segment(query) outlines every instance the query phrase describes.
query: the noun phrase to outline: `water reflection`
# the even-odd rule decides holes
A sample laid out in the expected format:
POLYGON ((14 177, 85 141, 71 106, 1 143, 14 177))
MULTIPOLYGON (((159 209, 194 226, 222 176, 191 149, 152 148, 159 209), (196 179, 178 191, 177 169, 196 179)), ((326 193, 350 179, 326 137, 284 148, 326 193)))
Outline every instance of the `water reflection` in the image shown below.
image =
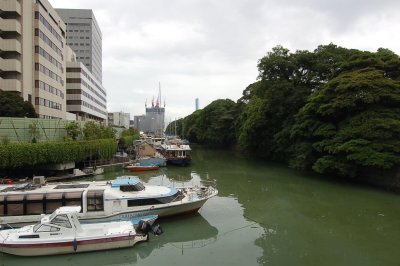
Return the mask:
POLYGON ((158 248, 162 248, 165 245, 169 245, 182 251, 182 253, 187 249, 199 248, 204 247, 216 241, 218 233, 218 229, 210 224, 203 216, 198 213, 194 214, 162 219, 160 221, 167 235, 164 237, 162 236, 157 239, 158 243, 158 248))
POLYGON ((150 241, 149 243, 141 243, 137 244, 132 248, 128 248, 116 250, 103 251, 84 253, 62 255, 41 257, 20 257, 9 255, 0 255, 1 265, 13 265, 18 266, 22 265, 39 266, 52 266, 57 265, 61 266, 66 265, 97 265, 101 266, 112 265, 133 265, 137 263, 138 259, 144 259, 150 255, 152 249, 148 247, 152 245, 150 241))

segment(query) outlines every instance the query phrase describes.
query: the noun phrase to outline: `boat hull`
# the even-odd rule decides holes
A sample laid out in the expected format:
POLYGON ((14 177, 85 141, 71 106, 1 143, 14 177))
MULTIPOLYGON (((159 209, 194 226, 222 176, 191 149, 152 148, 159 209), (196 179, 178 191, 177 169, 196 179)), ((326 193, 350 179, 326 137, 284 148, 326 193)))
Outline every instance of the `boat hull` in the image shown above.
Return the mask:
POLYGON ((190 164, 191 162, 191 158, 168 158, 167 161, 168 164, 172 165, 185 166, 190 164))
POLYGON ((0 251, 9 254, 21 256, 36 256, 55 255, 86 252, 96 251, 131 247, 138 242, 147 240, 148 235, 125 235, 127 236, 110 237, 98 239, 85 239, 74 241, 74 238, 67 241, 47 243, 23 243, 19 244, 15 243, 0 243, 0 251))
POLYGON ((166 160, 165 158, 155 157, 152 157, 148 158, 140 158, 135 161, 139 163, 142 165, 151 164, 155 164, 161 166, 161 167, 166 166, 166 160))
POLYGON ((134 171, 149 171, 158 170, 160 166, 158 165, 155 165, 151 166, 130 166, 126 167, 129 171, 133 172, 134 171))
POLYGON ((164 206, 156 206, 158 205, 150 206, 143 206, 143 208, 131 210, 128 210, 124 212, 105 217, 86 219, 85 218, 81 219, 82 223, 105 222, 127 220, 137 217, 152 215, 158 215, 159 218, 189 213, 193 212, 197 212, 205 203, 210 197, 208 197, 199 200, 185 203, 176 202, 172 203, 167 206, 163 205, 164 206))

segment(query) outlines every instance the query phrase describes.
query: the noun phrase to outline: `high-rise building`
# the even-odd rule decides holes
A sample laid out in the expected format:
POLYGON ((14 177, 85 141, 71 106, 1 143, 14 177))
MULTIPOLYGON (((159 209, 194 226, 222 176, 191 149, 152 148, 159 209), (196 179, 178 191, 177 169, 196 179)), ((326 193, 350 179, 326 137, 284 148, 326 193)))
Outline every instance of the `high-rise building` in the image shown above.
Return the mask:
POLYGON ((65 24, 47 0, 0 0, 0 89, 6 91, 14 91, 20 93, 21 97, 34 105, 36 111, 41 118, 65 118, 66 114, 65 81, 65 76, 66 60, 64 55, 66 47, 65 42, 65 24))
POLYGON ((68 112, 75 114, 74 120, 79 120, 83 121, 88 120, 93 120, 102 122, 106 122, 107 118, 107 111, 106 90, 96 78, 82 63, 77 61, 75 53, 68 46, 67 50, 66 83, 67 113, 68 112))
POLYGON ((196 98, 195 101, 195 111, 199 110, 199 98, 196 98))
POLYGON ((134 124, 135 128, 142 132, 148 133, 156 135, 162 135, 164 131, 165 123, 165 101, 164 103, 164 108, 161 103, 161 88, 160 86, 159 93, 158 97, 155 103, 153 98, 150 108, 147 105, 147 101, 145 105, 146 113, 147 114, 138 116, 134 116, 134 124))
POLYGON ((92 10, 90 9, 55 9, 66 24, 66 39, 67 43, 75 53, 78 61, 83 63, 100 82, 102 82, 102 34, 92 10))

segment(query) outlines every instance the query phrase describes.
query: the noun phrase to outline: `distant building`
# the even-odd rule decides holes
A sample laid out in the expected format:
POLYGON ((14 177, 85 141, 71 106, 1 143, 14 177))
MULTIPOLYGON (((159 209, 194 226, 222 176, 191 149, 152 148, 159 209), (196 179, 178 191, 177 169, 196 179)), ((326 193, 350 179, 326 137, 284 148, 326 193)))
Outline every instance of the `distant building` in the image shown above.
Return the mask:
POLYGON ((161 84, 159 84, 159 94, 157 98, 156 102, 154 102, 154 97, 152 101, 151 107, 147 107, 147 101, 145 105, 146 114, 144 115, 134 116, 134 127, 141 132, 147 133, 148 134, 161 135, 164 133, 165 123, 165 100, 164 103, 164 107, 162 107, 161 100, 161 84))
POLYGON ((144 122, 146 118, 146 116, 144 115, 137 115, 139 116, 134 116, 134 120, 132 121, 134 121, 133 125, 134 123, 134 128, 135 128, 139 131, 143 131, 140 129, 143 129, 143 124, 146 122, 144 122))
POLYGON ((66 119, 65 77, 66 60, 65 55, 65 36, 66 26, 55 10, 47 0, 0 0, 0 90, 18 92, 24 100, 31 102, 40 118, 47 118, 66 119))
POLYGON ((85 66, 96 78, 102 84, 102 33, 92 10, 90 9, 55 9, 66 25, 66 42, 74 51, 77 57, 77 61, 82 62, 85 66))
POLYGON ((165 102, 163 108, 161 105, 161 93, 160 93, 155 104, 153 99, 151 107, 147 107, 145 103, 146 113, 147 114, 138 116, 134 116, 134 122, 135 128, 142 132, 147 133, 158 135, 163 134, 165 125, 165 102))
POLYGON ((195 109, 196 111, 199 110, 199 98, 196 98, 195 101, 195 109))
POLYGON ((126 128, 127 129, 129 129, 130 121, 130 115, 129 113, 117 112, 110 112, 112 113, 108 113, 108 123, 109 125, 122 126, 126 128))

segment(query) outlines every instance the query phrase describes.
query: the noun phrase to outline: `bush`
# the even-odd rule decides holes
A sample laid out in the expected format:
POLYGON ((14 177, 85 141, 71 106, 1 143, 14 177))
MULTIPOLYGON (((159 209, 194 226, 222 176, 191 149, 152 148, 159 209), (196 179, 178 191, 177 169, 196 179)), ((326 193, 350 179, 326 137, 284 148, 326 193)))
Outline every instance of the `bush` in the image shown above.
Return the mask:
POLYGON ((53 142, 27 143, 11 143, 7 145, 0 145, 0 168, 13 168, 17 167, 38 165, 43 164, 58 163, 79 162, 90 159, 111 159, 117 150, 117 145, 114 139, 97 139, 99 140, 81 141, 53 142))

